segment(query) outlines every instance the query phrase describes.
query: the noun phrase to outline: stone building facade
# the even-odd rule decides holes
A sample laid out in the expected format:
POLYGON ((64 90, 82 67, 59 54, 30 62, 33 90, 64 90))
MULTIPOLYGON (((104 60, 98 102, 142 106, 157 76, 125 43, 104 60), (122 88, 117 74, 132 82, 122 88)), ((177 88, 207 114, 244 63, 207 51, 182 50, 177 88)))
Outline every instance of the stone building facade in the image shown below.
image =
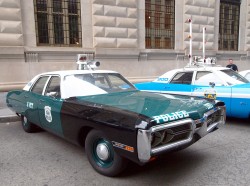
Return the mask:
MULTIPOLYGON (((38 39, 39 34, 37 30, 39 26, 35 11, 41 8, 39 4, 35 5, 36 0, 0 0, 0 91, 5 91, 10 89, 22 87, 32 77, 37 74, 43 72, 57 70, 76 69, 76 55, 82 53, 93 55, 96 59, 101 61, 101 69, 109 69, 118 71, 126 77, 133 81, 140 81, 150 79, 160 75, 166 71, 175 68, 183 67, 186 63, 189 50, 189 24, 185 22, 188 18, 192 19, 192 25, 193 55, 201 55, 202 49, 202 28, 206 26, 206 52, 207 56, 217 57, 219 65, 226 65, 228 58, 233 58, 240 70, 250 69, 248 58, 250 46, 250 0, 240 0, 240 11, 237 50, 232 51, 220 50, 218 45, 219 39, 220 1, 216 0, 174 0, 174 46, 170 49, 147 48, 145 41, 146 32, 145 29, 145 18, 146 0, 79 0, 79 28, 76 28, 78 33, 80 33, 80 45, 76 46, 66 45, 68 46, 56 45, 56 36, 54 36, 54 45, 43 45, 39 44, 38 39)), ((44 2, 52 3, 54 5, 52 0, 44 0, 44 2)), ((151 0, 152 4, 162 0, 151 0)), ((67 4, 70 0, 62 0, 67 4)), ((56 27, 52 25, 52 29, 56 30, 56 27)), ((69 41, 71 36, 67 36, 69 41)))

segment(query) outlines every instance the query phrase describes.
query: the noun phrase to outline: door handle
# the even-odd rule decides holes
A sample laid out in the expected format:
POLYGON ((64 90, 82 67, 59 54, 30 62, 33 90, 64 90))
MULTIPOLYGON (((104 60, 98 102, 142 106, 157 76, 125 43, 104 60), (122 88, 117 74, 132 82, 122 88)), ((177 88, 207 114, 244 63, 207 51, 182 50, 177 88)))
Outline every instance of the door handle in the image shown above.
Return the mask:
POLYGON ((45 100, 40 99, 39 101, 41 102, 45 102, 45 100))
POLYGON ((24 95, 25 98, 28 98, 30 96, 24 95))

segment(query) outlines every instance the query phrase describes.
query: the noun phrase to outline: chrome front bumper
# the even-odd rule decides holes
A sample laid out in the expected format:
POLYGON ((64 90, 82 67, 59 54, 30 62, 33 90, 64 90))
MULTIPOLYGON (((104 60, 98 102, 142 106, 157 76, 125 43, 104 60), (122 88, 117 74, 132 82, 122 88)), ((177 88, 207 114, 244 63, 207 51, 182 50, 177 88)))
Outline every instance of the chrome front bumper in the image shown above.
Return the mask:
MULTIPOLYGON (((165 124, 155 126, 148 130, 138 129, 137 140, 138 158, 141 163, 145 163, 149 161, 151 157, 163 152, 168 152, 175 149, 186 145, 192 142, 195 133, 202 137, 203 137, 221 126, 225 124, 226 114, 225 105, 212 110, 204 114, 203 118, 196 120, 195 121, 189 118, 165 124), (185 137, 172 141, 153 147, 151 145, 152 138, 152 134, 162 131, 174 131, 179 128, 183 127, 187 128, 185 137)), ((178 131, 175 133, 178 134, 178 131)))
POLYGON ((196 133, 201 137, 203 137, 209 133, 214 131, 214 130, 219 128, 223 125, 225 124, 226 120, 226 108, 225 106, 221 106, 217 108, 219 109, 213 110, 212 110, 204 114, 203 118, 195 121, 196 126, 195 133, 196 133))

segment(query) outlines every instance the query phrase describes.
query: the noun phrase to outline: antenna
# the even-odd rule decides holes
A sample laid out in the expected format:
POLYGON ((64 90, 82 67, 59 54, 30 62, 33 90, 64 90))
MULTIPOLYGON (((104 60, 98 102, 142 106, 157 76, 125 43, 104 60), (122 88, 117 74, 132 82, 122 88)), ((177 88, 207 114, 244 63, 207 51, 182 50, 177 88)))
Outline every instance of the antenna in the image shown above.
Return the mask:
POLYGON ((190 28, 190 32, 188 36, 190 42, 188 43, 190 43, 189 52, 189 64, 191 67, 192 61, 192 20, 191 19, 187 19, 186 22, 187 23, 189 23, 190 28))
POLYGON ((206 59, 205 54, 205 43, 206 45, 205 35, 206 27, 203 27, 203 55, 204 63, 206 59))

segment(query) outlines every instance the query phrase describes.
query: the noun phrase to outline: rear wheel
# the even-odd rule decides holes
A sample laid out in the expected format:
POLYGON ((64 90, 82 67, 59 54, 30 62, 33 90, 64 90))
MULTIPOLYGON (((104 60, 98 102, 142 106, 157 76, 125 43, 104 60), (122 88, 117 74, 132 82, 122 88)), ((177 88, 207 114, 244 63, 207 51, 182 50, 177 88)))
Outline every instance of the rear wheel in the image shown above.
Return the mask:
POLYGON ((127 164, 127 160, 126 160, 117 154, 114 150, 112 144, 107 138, 103 132, 95 130, 92 130, 88 135, 85 142, 85 148, 88 160, 94 169, 101 174, 105 175, 106 176, 115 176, 119 174, 125 168, 127 164))
POLYGON ((32 123, 24 116, 21 117, 23 130, 28 133, 31 133, 36 131, 36 126, 32 123))

